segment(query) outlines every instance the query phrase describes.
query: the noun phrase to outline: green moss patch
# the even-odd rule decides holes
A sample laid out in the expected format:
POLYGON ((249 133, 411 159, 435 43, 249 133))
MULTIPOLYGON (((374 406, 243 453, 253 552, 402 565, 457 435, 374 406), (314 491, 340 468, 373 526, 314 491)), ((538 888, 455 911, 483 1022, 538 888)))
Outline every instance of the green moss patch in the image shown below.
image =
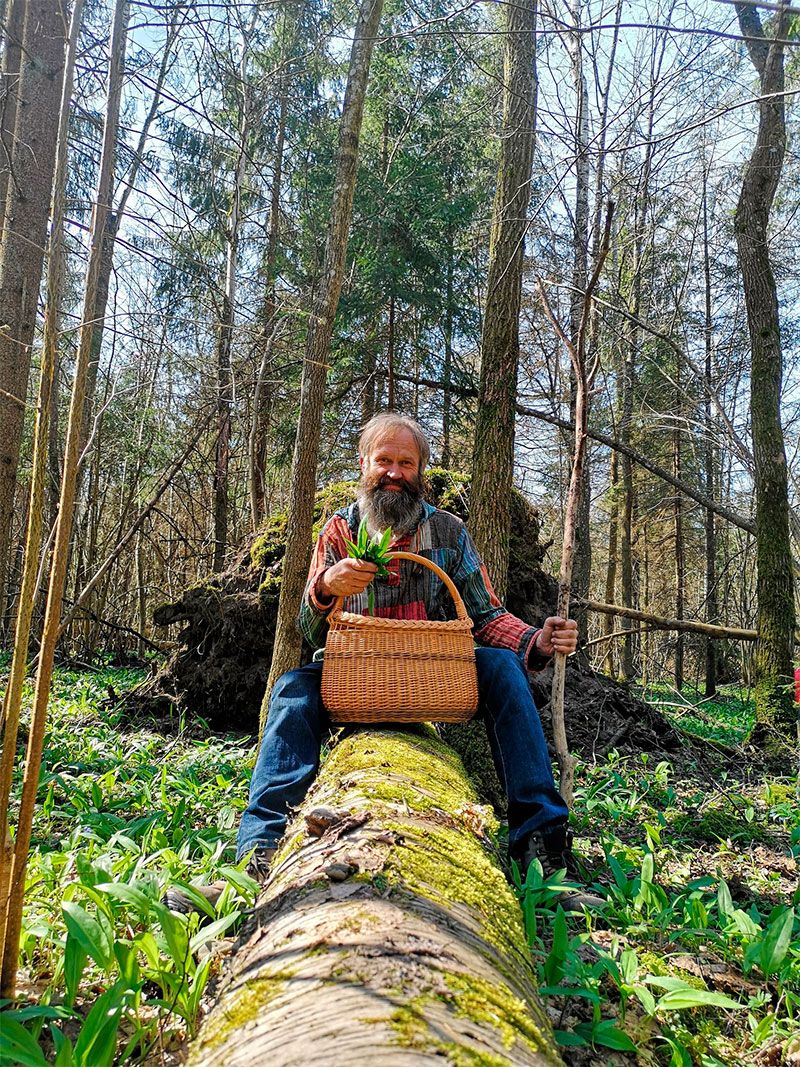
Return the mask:
POLYGON ((227 998, 223 1008, 218 1008, 208 1019, 203 1027, 200 1040, 195 1049, 195 1054, 189 1062, 195 1059, 202 1061, 202 1049, 216 1048, 223 1044, 230 1034, 252 1022, 286 989, 289 976, 276 977, 256 977, 247 982, 245 986, 227 998))

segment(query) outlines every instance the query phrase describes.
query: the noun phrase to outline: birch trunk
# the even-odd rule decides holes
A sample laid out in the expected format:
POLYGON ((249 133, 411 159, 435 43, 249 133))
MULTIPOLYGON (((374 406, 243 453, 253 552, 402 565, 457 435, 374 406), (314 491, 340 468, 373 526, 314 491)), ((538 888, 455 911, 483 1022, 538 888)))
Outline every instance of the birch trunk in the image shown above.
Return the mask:
POLYGON ((244 930, 217 1003, 205 1021, 189 1059, 191 1067, 240 1067, 268 1063, 273 1067, 300 1067, 312 1062, 331 1067, 371 1067, 381 1062, 397 1067, 451 1062, 513 1067, 561 1065, 546 1015, 538 1000, 518 904, 492 854, 490 836, 497 827, 489 810, 479 807, 458 758, 426 729, 416 733, 371 729, 355 733, 333 749, 285 841, 249 926, 244 930), (348 813, 321 837, 310 837, 307 828, 318 805, 348 813))

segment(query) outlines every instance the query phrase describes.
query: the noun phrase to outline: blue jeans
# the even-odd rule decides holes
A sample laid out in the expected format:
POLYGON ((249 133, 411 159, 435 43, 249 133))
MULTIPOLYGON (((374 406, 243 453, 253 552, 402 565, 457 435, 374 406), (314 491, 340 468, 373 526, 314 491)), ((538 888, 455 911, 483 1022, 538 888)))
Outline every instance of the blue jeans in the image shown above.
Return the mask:
MULTIPOLYGON (((484 719, 497 773, 508 799, 509 845, 512 850, 533 830, 549 831, 567 822, 568 808, 554 785, 551 764, 539 716, 520 659, 508 649, 477 648, 476 657, 480 702, 478 715, 484 719)), ((284 834, 289 809, 301 803, 318 770, 321 743, 329 728, 329 719, 320 699, 321 663, 316 662, 286 673, 276 682, 271 698, 268 719, 251 782, 249 802, 240 822, 237 851, 239 859, 255 847, 274 847, 284 834)))

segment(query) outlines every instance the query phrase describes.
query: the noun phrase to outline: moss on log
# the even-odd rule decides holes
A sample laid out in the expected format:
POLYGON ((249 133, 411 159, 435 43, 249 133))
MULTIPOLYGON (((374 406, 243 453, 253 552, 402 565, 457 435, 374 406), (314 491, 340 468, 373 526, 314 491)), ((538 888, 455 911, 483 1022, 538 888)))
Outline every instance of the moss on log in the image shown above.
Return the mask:
POLYGON ((278 853, 272 875, 241 938, 216 1002, 202 1028, 188 1062, 195 1067, 268 1064, 272 1067, 319 1063, 330 1067, 448 1063, 461 1067, 562 1064, 544 1011, 538 1001, 519 908, 492 851, 497 824, 489 809, 479 806, 459 759, 428 730, 415 733, 370 729, 351 734, 334 748, 278 853), (312 812, 322 806, 339 813, 321 837, 311 836, 312 812))

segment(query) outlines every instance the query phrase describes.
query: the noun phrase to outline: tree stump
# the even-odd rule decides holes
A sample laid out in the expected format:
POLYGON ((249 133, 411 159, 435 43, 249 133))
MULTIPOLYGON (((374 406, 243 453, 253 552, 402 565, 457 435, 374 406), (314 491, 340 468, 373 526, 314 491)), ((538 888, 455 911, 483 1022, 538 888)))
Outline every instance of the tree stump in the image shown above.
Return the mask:
POLYGON ((490 809, 479 806, 458 757, 426 728, 411 732, 372 728, 353 733, 335 746, 277 854, 273 873, 240 940, 217 1000, 194 1044, 189 1063, 195 1067, 267 1064, 278 1067, 317 1063, 332 1067, 448 1063, 488 1067, 562 1064, 547 1018, 538 998, 519 907, 498 863, 493 838, 498 825, 490 809))

